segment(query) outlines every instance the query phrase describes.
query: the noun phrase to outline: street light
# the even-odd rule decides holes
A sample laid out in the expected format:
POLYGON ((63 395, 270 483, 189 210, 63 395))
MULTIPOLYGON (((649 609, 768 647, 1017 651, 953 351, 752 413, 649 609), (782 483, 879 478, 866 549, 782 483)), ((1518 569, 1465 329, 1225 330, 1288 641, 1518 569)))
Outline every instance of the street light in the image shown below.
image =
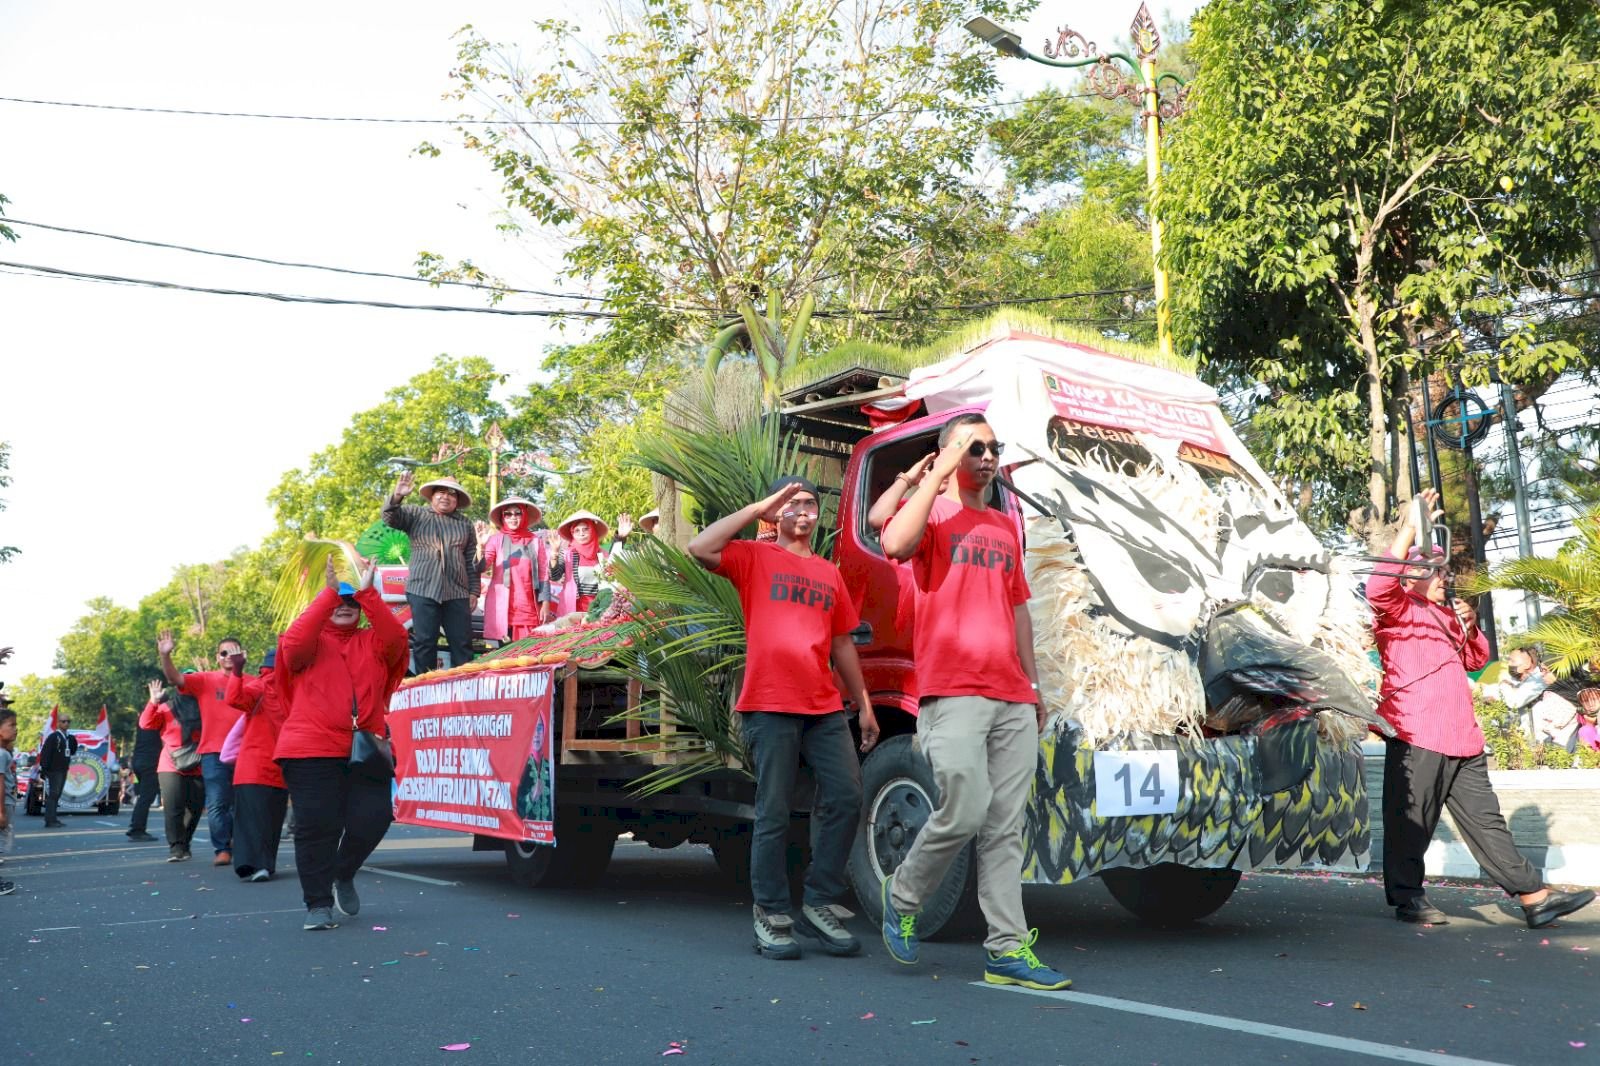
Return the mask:
POLYGON ((1154 57, 1162 41, 1146 5, 1142 2, 1130 27, 1137 59, 1120 52, 1102 53, 1095 44, 1076 31, 1061 26, 1054 41, 1046 40, 1042 56, 1024 48, 1019 35, 980 17, 964 24, 968 31, 1004 55, 1059 68, 1079 68, 1093 65, 1087 76, 1088 88, 1107 99, 1123 99, 1140 107, 1146 130, 1147 183, 1151 198, 1150 219, 1159 347, 1164 356, 1173 356, 1170 326, 1169 281, 1160 261, 1163 227, 1153 208, 1160 178, 1160 143, 1162 119, 1174 119, 1186 108, 1188 85, 1175 74, 1156 75, 1154 57), (1115 62, 1120 61, 1140 80, 1133 84, 1115 62), (1163 82, 1171 82, 1169 94, 1162 96, 1163 82))

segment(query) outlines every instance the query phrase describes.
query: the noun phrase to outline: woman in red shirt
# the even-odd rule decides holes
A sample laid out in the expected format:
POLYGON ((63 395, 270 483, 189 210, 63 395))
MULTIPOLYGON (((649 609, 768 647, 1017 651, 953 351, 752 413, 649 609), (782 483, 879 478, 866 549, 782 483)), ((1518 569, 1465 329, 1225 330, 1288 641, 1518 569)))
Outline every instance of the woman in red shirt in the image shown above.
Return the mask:
POLYGON ((280 838, 289 798, 281 769, 274 758, 277 736, 286 713, 275 682, 276 648, 266 651, 257 677, 230 675, 225 693, 226 703, 244 712, 243 732, 233 769, 234 795, 234 832, 232 860, 236 874, 243 880, 260 883, 269 880, 275 871, 280 838))
POLYGON ((196 727, 188 738, 183 737, 183 727, 163 698, 165 690, 160 680, 148 682, 149 699, 139 718, 139 728, 159 731, 162 743, 157 770, 169 852, 168 863, 191 859, 190 843, 204 810, 204 784, 199 764, 180 772, 173 761, 172 751, 186 743, 198 743, 200 730, 196 727))
POLYGON ((551 612, 550 565, 547 544, 531 528, 542 519, 541 509, 529 501, 514 497, 503 500, 490 510, 490 522, 500 531, 486 539, 483 551, 484 565, 489 577, 484 596, 484 640, 515 641, 529 637, 535 627, 548 620, 551 612))
POLYGON ((407 665, 407 633, 371 586, 376 565, 365 566, 358 576, 359 590, 338 582, 330 559, 324 590, 279 639, 275 678, 286 712, 274 751, 295 809, 295 858, 307 911, 305 930, 335 929, 332 907, 351 917, 360 910, 352 879, 385 834, 392 819, 389 779, 373 780, 352 771, 349 761, 356 729, 384 735, 387 705, 407 665), (364 612, 370 626, 358 627, 364 612))

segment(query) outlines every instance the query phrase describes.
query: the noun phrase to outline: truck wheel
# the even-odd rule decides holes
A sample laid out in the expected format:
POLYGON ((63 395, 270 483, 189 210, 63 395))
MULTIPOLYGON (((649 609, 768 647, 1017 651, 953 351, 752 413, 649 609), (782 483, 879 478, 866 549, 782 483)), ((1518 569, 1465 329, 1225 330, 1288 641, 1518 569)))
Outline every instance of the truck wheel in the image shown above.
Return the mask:
POLYGON ((99 805, 98 809, 99 813, 106 816, 114 816, 118 814, 121 805, 115 801, 110 801, 99 805))
POLYGON ((35 787, 30 787, 25 800, 25 813, 30 816, 37 817, 43 815, 43 803, 42 790, 35 787))
POLYGON ((617 825, 612 819, 576 810, 558 810, 556 821, 557 844, 553 846, 524 841, 506 841, 505 852, 509 870, 514 883, 533 888, 592 887, 602 877, 611 859, 618 833, 617 825))
POLYGON ((1174 863, 1164 863, 1144 869, 1118 868, 1103 870, 1099 876, 1114 899, 1145 923, 1166 928, 1183 926, 1214 913, 1230 898, 1241 878, 1241 872, 1233 869, 1201 869, 1174 863))
MULTIPOLYGON (((915 838, 937 805, 938 791, 930 765, 913 744, 912 735, 898 735, 882 742, 869 754, 863 765, 863 811, 849 861, 849 876, 862 911, 878 922, 882 919, 881 883, 902 863, 915 838)), ((970 842, 955 859, 941 885, 924 904, 917 923, 919 937, 931 938, 952 921, 961 928, 971 925, 980 913, 978 909, 975 846, 970 842)))

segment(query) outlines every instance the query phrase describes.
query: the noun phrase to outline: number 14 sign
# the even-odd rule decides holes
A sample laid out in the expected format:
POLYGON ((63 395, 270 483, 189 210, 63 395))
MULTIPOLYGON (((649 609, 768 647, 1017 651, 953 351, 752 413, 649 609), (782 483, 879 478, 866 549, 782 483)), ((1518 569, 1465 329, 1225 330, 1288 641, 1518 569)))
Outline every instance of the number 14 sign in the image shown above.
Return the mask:
POLYGON ((1094 752, 1094 764, 1096 783, 1096 812, 1099 817, 1175 813, 1181 789, 1176 751, 1172 750, 1094 752))

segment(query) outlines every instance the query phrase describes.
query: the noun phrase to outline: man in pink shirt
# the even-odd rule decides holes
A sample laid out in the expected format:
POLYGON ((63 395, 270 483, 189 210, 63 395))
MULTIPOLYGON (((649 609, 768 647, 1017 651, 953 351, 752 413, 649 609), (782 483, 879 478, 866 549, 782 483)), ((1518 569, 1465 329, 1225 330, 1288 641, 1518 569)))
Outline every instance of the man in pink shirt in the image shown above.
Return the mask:
MULTIPOLYGON (((1412 551, 1418 532, 1409 509, 1388 553, 1394 563, 1380 564, 1367 583, 1367 597, 1374 613, 1374 633, 1384 672, 1377 712, 1395 727, 1396 736, 1387 741, 1383 793, 1384 875, 1387 898, 1401 921, 1446 925, 1448 918, 1428 902, 1423 891, 1424 858, 1443 808, 1447 805, 1466 844, 1483 870, 1509 894, 1519 897, 1529 928, 1539 928, 1590 903, 1594 892, 1567 893, 1549 889, 1515 846, 1489 781, 1484 738, 1474 713, 1467 671, 1482 668, 1489 659, 1487 639, 1478 629, 1476 611, 1467 601, 1448 598, 1444 567, 1420 565, 1424 556, 1412 551)), ((1421 494, 1427 510, 1437 518, 1438 493, 1428 490, 1421 494)), ((1436 550, 1431 562, 1443 562, 1436 550)))

